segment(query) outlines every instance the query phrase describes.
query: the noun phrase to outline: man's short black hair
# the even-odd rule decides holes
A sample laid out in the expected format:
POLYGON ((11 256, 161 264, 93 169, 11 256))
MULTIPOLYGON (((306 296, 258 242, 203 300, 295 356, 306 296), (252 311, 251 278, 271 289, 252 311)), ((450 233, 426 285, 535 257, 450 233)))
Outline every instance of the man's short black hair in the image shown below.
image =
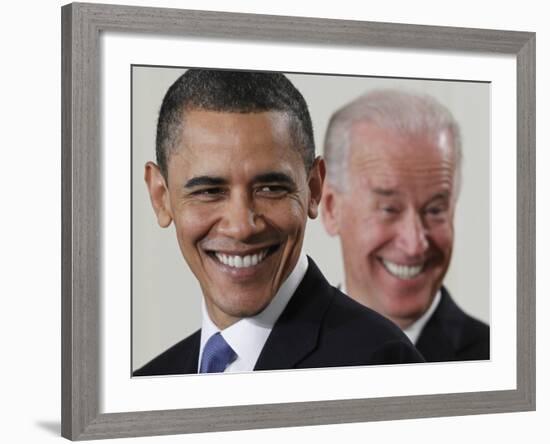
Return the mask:
POLYGON ((170 155, 179 146, 179 137, 185 123, 184 112, 191 110, 200 110, 224 112, 253 113, 275 111, 285 114, 289 119, 289 129, 293 140, 303 159, 307 172, 314 163, 315 151, 312 124, 307 105, 302 95, 283 74, 275 73, 194 69, 189 69, 172 84, 164 97, 158 118, 156 142, 156 152, 157 162, 164 176, 167 177, 168 160, 170 155))

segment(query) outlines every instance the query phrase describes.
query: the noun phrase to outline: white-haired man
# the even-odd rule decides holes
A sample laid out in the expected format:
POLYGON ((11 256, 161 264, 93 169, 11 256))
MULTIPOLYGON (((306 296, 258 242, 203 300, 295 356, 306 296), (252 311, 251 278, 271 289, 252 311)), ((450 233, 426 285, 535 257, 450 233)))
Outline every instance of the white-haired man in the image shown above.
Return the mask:
POLYGON ((464 313, 453 301, 442 283, 452 256, 454 233, 453 219, 460 183, 461 144, 458 125, 448 110, 432 98, 393 90, 381 90, 365 95, 338 110, 331 118, 325 141, 325 156, 327 164, 327 177, 323 193, 323 221, 328 234, 340 236, 345 270, 345 292, 354 299, 379 312, 400 326, 428 361, 480 360, 489 358, 489 326, 464 313))

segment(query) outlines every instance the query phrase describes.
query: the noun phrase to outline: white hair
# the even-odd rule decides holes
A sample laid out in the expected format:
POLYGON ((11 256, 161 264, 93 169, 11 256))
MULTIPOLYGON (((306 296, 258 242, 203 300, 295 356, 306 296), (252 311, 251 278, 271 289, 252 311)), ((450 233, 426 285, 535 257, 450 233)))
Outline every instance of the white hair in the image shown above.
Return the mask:
POLYGON ((327 166, 327 179, 330 184, 340 191, 344 191, 347 186, 346 176, 353 128, 357 123, 371 123, 379 128, 386 129, 401 135, 427 135, 437 141, 443 131, 450 135, 455 157, 455 190, 459 190, 461 164, 462 160, 460 131, 457 123, 448 109, 428 95, 421 95, 395 90, 376 90, 360 97, 336 111, 331 117, 325 137, 324 154, 327 166))

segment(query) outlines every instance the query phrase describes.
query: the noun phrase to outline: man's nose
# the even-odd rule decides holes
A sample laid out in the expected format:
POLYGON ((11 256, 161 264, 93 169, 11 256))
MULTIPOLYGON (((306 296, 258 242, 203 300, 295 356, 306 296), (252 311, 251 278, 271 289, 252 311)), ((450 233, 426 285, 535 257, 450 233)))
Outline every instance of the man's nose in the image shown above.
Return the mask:
POLYGON ((231 195, 223 209, 224 212, 219 227, 220 234, 236 240, 245 241, 263 229, 264 221, 256 212, 253 198, 245 192, 239 192, 231 195))
POLYGON ((422 216, 412 211, 403 216, 398 228, 397 245, 403 252, 412 257, 424 254, 429 247, 428 234, 427 230, 423 223, 422 216))

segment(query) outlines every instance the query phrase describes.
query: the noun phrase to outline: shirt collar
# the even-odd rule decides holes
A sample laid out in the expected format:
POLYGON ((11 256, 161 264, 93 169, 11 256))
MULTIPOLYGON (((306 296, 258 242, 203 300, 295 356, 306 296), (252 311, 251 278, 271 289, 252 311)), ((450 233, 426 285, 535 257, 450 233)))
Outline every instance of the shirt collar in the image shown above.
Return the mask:
MULTIPOLYGON (((429 319, 437 307, 441 298, 441 289, 436 294, 429 308, 423 315, 407 328, 402 330, 414 345, 419 337, 422 330, 429 319)), ((341 291, 346 294, 345 281, 342 285, 341 291)))
POLYGON ((428 310, 418 319, 415 322, 405 329, 403 331, 407 336, 412 343, 416 344, 417 340, 425 325, 428 321, 437 307, 440 301, 441 297, 441 290, 439 290, 433 300, 428 310))
MULTIPOLYGON (((252 371, 274 325, 305 275, 308 267, 308 259, 302 251, 294 269, 283 283, 272 300, 263 311, 254 316, 241 319, 232 325, 221 331, 223 337, 237 355, 237 359, 227 367, 226 371, 252 371)), ((209 317, 203 296, 202 307, 202 326, 199 359, 199 369, 204 346, 209 338, 220 330, 209 317)))

